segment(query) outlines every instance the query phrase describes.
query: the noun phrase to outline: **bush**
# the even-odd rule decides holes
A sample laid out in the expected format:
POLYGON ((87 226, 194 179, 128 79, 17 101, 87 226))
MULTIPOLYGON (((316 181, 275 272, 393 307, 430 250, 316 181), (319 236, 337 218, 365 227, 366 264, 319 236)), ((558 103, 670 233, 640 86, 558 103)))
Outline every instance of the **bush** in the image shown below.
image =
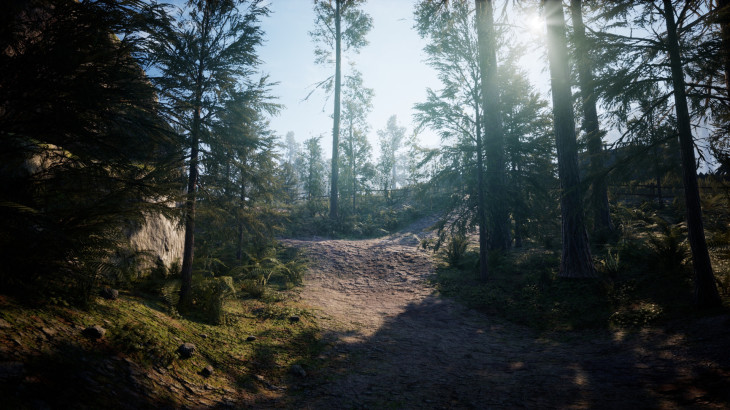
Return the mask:
POLYGON ((457 267, 462 260, 466 253, 468 244, 469 242, 467 237, 462 233, 457 233, 452 236, 445 250, 445 254, 447 262, 453 267, 457 267))
POLYGON ((193 285, 193 299, 199 312, 203 313, 206 319, 209 323, 218 325, 225 323, 224 306, 224 301, 235 295, 236 291, 232 277, 228 276, 219 277, 200 279, 193 285))

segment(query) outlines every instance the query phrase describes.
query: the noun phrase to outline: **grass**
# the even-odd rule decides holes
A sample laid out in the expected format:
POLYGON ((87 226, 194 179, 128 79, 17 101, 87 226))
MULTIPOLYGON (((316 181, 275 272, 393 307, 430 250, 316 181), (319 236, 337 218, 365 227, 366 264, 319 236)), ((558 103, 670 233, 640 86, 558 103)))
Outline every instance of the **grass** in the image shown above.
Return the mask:
POLYGON ((323 347, 319 337, 319 330, 306 309, 294 302, 288 293, 270 289, 268 301, 236 298, 225 301, 225 324, 214 326, 198 320, 167 315, 165 303, 144 295, 124 294, 116 301, 99 299, 87 310, 55 306, 32 308, 20 305, 8 298, 0 297, 0 317, 11 326, 0 331, 0 360, 25 362, 24 377, 1 384, 0 392, 9 408, 37 407, 43 403, 54 406, 81 408, 141 408, 197 406, 207 407, 227 401, 250 404, 285 400, 282 387, 297 384, 297 376, 290 374, 291 365, 299 364, 312 373, 317 367, 315 359, 323 347), (81 330, 90 325, 99 325, 107 329, 105 336, 97 342, 81 336, 81 330), (175 351, 184 342, 195 343, 196 351, 190 359, 181 359, 175 351), (115 403, 109 399, 115 395, 129 397, 130 403, 115 403), (210 365, 215 370, 210 377, 204 377, 200 371, 210 365), (301 318, 293 324, 288 319, 294 313, 301 318), (255 336, 257 340, 247 341, 247 336, 255 336))

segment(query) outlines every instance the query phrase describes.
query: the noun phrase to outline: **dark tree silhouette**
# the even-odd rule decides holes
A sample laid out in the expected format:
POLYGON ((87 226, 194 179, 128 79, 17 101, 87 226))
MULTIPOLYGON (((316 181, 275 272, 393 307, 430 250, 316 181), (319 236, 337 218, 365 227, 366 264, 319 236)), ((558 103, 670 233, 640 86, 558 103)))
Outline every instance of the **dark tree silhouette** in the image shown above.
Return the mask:
POLYGON ((562 255, 559 276, 569 278, 590 278, 596 275, 592 259, 584 221, 577 155, 577 148, 572 100, 564 15, 561 0, 544 0, 544 9, 547 31, 547 42, 552 91, 554 128, 558 158, 558 170, 561 188, 562 255))

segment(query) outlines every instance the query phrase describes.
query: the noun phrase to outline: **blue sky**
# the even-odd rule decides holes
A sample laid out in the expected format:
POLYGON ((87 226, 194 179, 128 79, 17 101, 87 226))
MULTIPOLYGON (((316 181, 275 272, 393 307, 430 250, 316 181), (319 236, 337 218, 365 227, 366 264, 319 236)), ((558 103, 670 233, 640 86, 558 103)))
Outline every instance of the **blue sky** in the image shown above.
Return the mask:
MULTIPOLYGON (((273 0, 270 5, 272 14, 261 23, 267 40, 259 52, 262 61, 261 70, 270 75, 270 80, 280 82, 272 91, 286 107, 278 116, 271 119, 271 128, 282 136, 292 130, 299 142, 312 136, 324 135, 322 144, 327 156, 331 155, 331 147, 333 100, 326 100, 322 91, 315 92, 307 101, 302 101, 312 89, 312 84, 328 77, 334 68, 314 65, 314 45, 307 33, 315 26, 312 0, 273 0)), ((424 43, 412 28, 413 1, 403 0, 369 0, 363 8, 373 17, 373 28, 367 37, 370 43, 358 55, 352 54, 348 56, 362 73, 365 85, 375 90, 373 109, 369 117, 371 127, 369 138, 375 149, 377 144, 376 130, 384 128, 387 120, 391 115, 397 115, 399 123, 412 132, 412 108, 415 103, 425 100, 427 87, 438 88, 439 84, 434 71, 423 62, 425 56, 422 50, 424 43)), ((433 146, 438 145, 438 139, 433 133, 423 132, 421 136, 426 144, 433 146)))

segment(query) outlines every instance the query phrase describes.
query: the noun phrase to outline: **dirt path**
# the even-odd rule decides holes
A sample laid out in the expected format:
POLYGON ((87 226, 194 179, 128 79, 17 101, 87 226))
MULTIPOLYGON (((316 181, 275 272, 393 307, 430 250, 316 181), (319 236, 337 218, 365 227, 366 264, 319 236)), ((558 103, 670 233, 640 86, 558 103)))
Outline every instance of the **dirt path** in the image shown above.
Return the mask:
POLYGON ((434 295, 426 280, 434 272, 429 253, 419 249, 417 235, 423 236, 429 221, 423 221, 400 234, 373 240, 287 240, 289 244, 305 249, 313 263, 302 294, 304 301, 316 309, 319 322, 331 346, 321 358, 325 369, 309 376, 310 383, 305 383, 298 406, 306 408, 610 408, 727 408, 730 400, 730 317, 721 316, 676 326, 671 329, 652 329, 629 334, 604 332, 573 333, 552 338, 540 338, 528 329, 489 317, 434 295))

